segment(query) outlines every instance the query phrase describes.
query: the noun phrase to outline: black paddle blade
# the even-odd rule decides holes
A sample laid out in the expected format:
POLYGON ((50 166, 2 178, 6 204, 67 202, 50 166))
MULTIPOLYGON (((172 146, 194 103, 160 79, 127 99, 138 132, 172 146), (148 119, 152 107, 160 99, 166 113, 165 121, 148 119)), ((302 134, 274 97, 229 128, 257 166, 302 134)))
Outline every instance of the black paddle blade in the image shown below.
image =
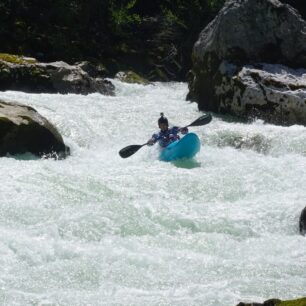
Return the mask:
POLYGON ((189 123, 188 127, 191 126, 201 126, 207 124, 211 122, 212 118, 211 114, 205 114, 203 115, 190 124, 189 123))
POLYGON ((119 151, 119 155, 123 158, 126 158, 132 155, 138 151, 143 145, 130 145, 124 148, 119 151))

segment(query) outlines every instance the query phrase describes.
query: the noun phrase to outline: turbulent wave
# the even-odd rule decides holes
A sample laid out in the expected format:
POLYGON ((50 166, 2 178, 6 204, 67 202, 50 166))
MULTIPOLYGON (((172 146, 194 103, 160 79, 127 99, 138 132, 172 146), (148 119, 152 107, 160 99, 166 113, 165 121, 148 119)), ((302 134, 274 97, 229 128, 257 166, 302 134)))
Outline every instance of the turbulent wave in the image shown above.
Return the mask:
POLYGON ((56 126, 71 149, 71 156, 65 160, 58 161, 35 158, 29 155, 1 158, 0 195, 0 305, 197 305, 218 306, 235 305, 242 301, 263 301, 273 297, 288 299, 305 295, 306 239, 298 234, 298 215, 306 203, 306 156, 306 129, 300 126, 280 127, 257 121, 250 124, 235 122, 213 114, 213 121, 206 126, 189 128, 200 136, 202 144, 201 151, 194 160, 168 163, 158 161, 158 146, 144 147, 128 159, 121 159, 117 152, 129 144, 144 144, 156 130, 159 113, 164 112, 172 124, 186 126, 201 115, 195 103, 186 102, 187 85, 183 83, 157 83, 147 86, 126 84, 113 80, 117 88, 115 98, 95 94, 85 96, 71 95, 27 94, 19 92, 0 92, 1 99, 14 100, 32 106, 56 126))
POLYGON ((208 144, 220 147, 231 147, 240 150, 251 150, 265 155, 280 156, 286 154, 299 154, 305 156, 306 152, 306 128, 298 125, 289 127, 273 126, 274 125, 264 124, 260 119, 250 124, 240 123, 228 123, 217 117, 214 121, 215 123, 214 129, 210 133, 207 140, 208 144))

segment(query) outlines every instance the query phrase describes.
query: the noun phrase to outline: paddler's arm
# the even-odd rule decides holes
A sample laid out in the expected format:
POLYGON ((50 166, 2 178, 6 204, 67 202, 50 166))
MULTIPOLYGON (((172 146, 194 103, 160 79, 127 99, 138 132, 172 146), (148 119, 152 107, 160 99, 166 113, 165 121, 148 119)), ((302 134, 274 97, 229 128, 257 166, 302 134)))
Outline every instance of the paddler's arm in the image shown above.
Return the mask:
POLYGON ((151 138, 150 138, 147 143, 149 146, 153 146, 159 139, 161 137, 157 134, 153 134, 151 138))

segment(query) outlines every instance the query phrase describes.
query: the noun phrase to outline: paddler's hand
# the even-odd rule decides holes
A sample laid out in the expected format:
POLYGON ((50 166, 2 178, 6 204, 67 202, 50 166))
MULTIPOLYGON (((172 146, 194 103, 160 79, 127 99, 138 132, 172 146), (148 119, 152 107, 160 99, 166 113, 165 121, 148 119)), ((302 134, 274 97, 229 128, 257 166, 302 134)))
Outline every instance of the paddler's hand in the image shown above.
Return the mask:
POLYGON ((186 127, 182 128, 180 128, 180 132, 183 134, 187 134, 188 132, 188 128, 186 127))
POLYGON ((154 140, 152 139, 150 139, 147 143, 148 146, 153 146, 154 144, 154 140))

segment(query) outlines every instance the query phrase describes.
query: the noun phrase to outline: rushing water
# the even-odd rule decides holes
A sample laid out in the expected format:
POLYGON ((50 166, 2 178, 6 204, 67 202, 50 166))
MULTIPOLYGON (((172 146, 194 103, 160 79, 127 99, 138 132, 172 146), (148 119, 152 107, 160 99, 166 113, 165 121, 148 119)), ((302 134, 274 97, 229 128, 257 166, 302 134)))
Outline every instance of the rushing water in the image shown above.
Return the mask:
POLYGON ((298 221, 300 212, 306 205, 306 128, 301 126, 279 127, 257 121, 251 124, 240 123, 217 116, 206 126, 189 128, 200 136, 202 144, 201 151, 194 160, 167 164, 157 160, 158 148, 145 146, 128 159, 121 159, 117 152, 124 146, 145 143, 156 129, 159 114, 162 110, 173 125, 187 125, 200 116, 196 104, 184 101, 187 90, 186 84, 156 84, 147 86, 124 84, 114 80, 117 90, 115 98, 94 94, 86 96, 72 95, 29 94, 18 92, 0 92, 0 98, 21 102, 34 107, 57 127, 70 147, 72 154, 68 159, 60 161, 37 159, 30 155, 0 158, 0 305, 34 305, 39 306, 72 305, 182 305, 233 306, 242 301, 263 301, 270 298, 292 299, 306 295, 306 238, 298 234, 298 221))

